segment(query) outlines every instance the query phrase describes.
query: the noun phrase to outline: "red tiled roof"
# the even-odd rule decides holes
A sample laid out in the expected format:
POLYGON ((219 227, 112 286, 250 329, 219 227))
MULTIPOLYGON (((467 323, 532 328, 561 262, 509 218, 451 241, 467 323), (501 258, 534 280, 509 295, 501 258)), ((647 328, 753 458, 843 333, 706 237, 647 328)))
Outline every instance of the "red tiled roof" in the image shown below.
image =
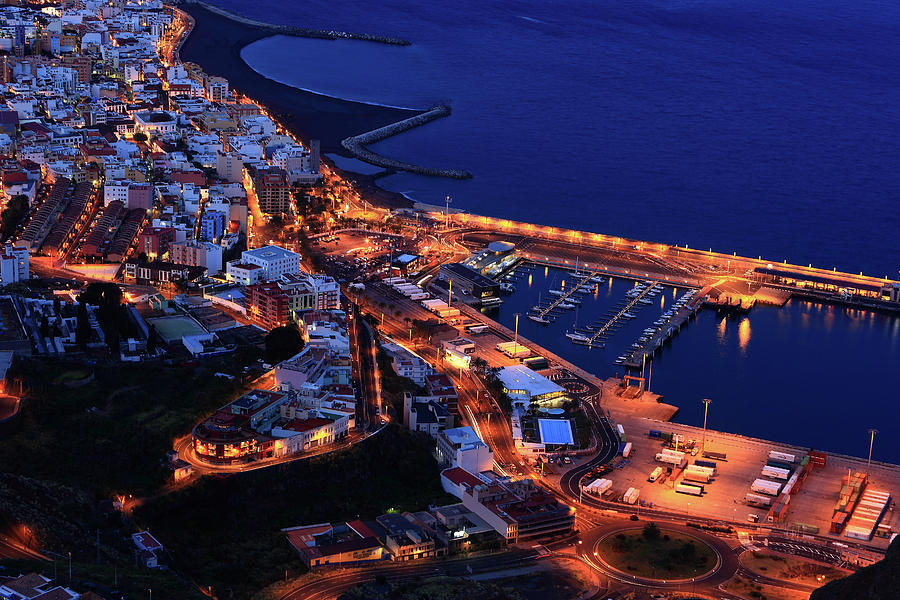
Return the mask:
POLYGON ((474 487, 485 483, 474 475, 466 470, 459 467, 454 467, 442 471, 441 475, 455 485, 460 485, 464 484, 470 487, 474 487))
POLYGON ((375 533, 366 525, 362 521, 358 519, 347 523, 348 527, 350 528, 359 535, 363 538, 377 537, 375 533))

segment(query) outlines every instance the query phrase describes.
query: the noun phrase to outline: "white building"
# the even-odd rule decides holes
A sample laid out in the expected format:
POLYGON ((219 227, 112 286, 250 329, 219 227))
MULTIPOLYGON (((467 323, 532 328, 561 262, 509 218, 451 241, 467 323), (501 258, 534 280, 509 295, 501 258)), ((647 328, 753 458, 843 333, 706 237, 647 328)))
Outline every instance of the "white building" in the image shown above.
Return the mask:
POLYGON ((170 113, 163 111, 146 111, 134 113, 135 127, 135 131, 143 133, 149 137, 160 136, 170 133, 174 133, 177 129, 177 119, 170 113))
POLYGON ((258 266, 262 268, 263 272, 262 280, 274 280, 279 278, 283 275, 299 273, 300 255, 277 246, 271 245, 244 251, 242 255, 241 262, 258 266))
POLYGON ((478 473, 491 470, 493 466, 493 453, 487 445, 482 441, 471 427, 467 426, 443 430, 436 437, 437 452, 443 463, 462 468, 471 473, 478 473))
POLYGON ((107 206, 114 201, 119 201, 127 206, 128 202, 128 194, 129 188, 132 182, 125 180, 114 180, 112 181, 106 181, 104 185, 104 205, 107 206))
POLYGON ((27 248, 21 247, 17 247, 7 244, 0 253, 0 285, 8 285, 21 281, 25 281, 29 279, 29 253, 27 248))
POLYGON ((381 344, 383 349, 392 359, 392 365, 394 370, 397 375, 409 379, 419 386, 424 387, 426 380, 426 376, 432 372, 430 365, 423 359, 405 348, 394 342, 381 344))
POLYGON ((259 265, 246 263, 241 260, 235 260, 227 263, 226 268, 226 281, 236 283, 245 286, 252 285, 258 283, 264 279, 264 270, 259 265))

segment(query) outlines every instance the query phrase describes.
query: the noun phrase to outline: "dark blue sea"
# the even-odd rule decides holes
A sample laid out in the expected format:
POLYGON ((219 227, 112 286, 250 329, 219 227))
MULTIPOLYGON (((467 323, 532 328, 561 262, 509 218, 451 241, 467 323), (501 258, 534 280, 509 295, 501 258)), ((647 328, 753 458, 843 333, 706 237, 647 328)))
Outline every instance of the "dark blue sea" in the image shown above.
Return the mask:
POLYGON ((475 175, 469 182, 400 174, 383 181, 385 187, 421 201, 439 203, 450 193, 455 206, 475 212, 698 247, 882 276, 895 276, 900 264, 895 238, 900 226, 900 50, 900 3, 883 0, 755 0, 604 0, 408 2, 307 0, 303 2, 218 0, 221 6, 270 22, 394 35, 413 41, 410 47, 390 47, 363 42, 278 38, 258 42, 243 53, 250 65, 273 79, 332 96, 396 106, 422 108, 444 101, 454 109, 451 117, 377 144, 378 152, 426 165, 467 169, 475 175))
MULTIPOLYGON (((379 181, 383 186, 420 201, 441 204, 448 193, 456 207, 478 213, 831 268, 895 278, 900 265, 896 239, 900 226, 900 61, 900 3, 877 0, 755 0, 494 1, 420 2, 217 0, 220 6, 264 21, 399 36, 413 41, 410 47, 279 37, 261 40, 244 49, 242 56, 255 70, 282 83, 336 97, 399 107, 425 108, 439 102, 451 105, 453 115, 373 146, 380 153, 425 165, 470 170, 475 177, 461 182, 399 173, 379 181)), ((900 320, 794 301, 782 309, 756 308, 746 320, 723 320, 703 312, 654 363, 653 388, 682 409, 679 421, 701 421, 700 398, 711 397, 710 426, 859 455, 866 452, 866 429, 874 425, 887 432, 899 424, 891 398, 900 356, 900 320)), ((528 333, 601 376, 614 373, 611 352, 586 353, 562 339, 565 326, 528 333)), ((499 318, 508 324, 518 306, 535 302, 520 291, 503 306, 499 318)), ((900 447, 885 435, 875 457, 900 463, 900 447)))

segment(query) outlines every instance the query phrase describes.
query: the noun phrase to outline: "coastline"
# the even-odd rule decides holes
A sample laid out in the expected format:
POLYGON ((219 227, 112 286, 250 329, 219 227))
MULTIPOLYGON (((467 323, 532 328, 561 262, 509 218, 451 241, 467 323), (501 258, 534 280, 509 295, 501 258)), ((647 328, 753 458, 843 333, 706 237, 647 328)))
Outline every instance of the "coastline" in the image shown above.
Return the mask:
POLYGON ((264 77, 248 66, 239 55, 245 45, 275 34, 270 29, 248 24, 212 11, 197 3, 178 5, 178 9, 188 14, 194 21, 194 27, 180 48, 180 59, 185 62, 193 62, 201 66, 206 72, 225 77, 235 89, 266 105, 279 120, 304 140, 320 139, 322 152, 350 156, 340 143, 343 139, 418 115, 423 111, 405 110, 339 99, 298 89, 264 77))
POLYGON ((232 88, 262 104, 287 128, 302 140, 319 139, 321 144, 322 160, 365 193, 376 203, 388 208, 412 208, 415 201, 398 192, 386 190, 377 185, 377 180, 391 173, 383 170, 373 174, 363 174, 341 169, 323 154, 330 153, 350 158, 357 158, 342 145, 343 140, 384 128, 428 112, 420 110, 410 110, 337 98, 289 86, 259 74, 240 57, 243 48, 256 41, 279 34, 269 27, 258 25, 253 21, 219 10, 213 10, 198 1, 174 6, 193 20, 193 26, 180 45, 178 52, 180 61, 197 63, 204 71, 227 78, 232 88))
POLYGON ((183 0, 181 6, 196 4, 211 12, 233 21, 254 27, 268 30, 273 34, 283 34, 302 37, 331 40, 344 39, 373 42, 390 45, 405 46, 411 45, 410 41, 400 38, 372 34, 330 30, 315 29, 273 24, 245 17, 201 0, 183 0))

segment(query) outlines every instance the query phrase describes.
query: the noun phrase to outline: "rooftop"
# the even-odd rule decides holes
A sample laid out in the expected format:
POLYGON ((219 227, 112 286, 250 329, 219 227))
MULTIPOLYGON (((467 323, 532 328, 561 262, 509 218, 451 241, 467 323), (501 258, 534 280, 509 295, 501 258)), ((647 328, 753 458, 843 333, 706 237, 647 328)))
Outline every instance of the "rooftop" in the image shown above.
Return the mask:
POLYGON ((497 376, 506 390, 522 392, 527 398, 534 399, 545 395, 565 393, 565 389, 543 376, 522 365, 514 365, 502 368, 497 376))

